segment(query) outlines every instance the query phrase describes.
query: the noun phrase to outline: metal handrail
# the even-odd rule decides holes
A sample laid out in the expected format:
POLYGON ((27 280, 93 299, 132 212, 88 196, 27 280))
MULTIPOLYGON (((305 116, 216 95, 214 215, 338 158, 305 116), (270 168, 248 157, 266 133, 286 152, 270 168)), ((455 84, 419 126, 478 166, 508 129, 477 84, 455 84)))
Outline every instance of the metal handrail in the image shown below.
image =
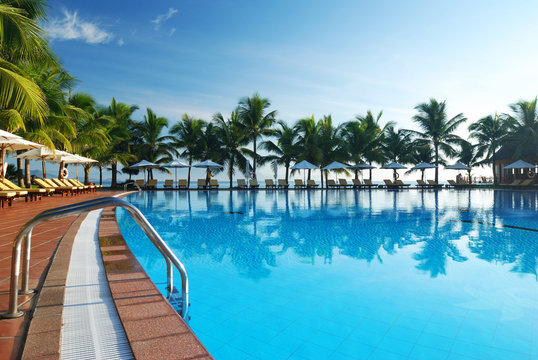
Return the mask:
POLYGON ((28 294, 34 292, 28 289, 29 278, 31 238, 32 229, 38 224, 45 221, 52 220, 74 215, 79 215, 90 211, 107 207, 116 206, 124 208, 133 218, 163 256, 166 262, 167 268, 167 288, 169 295, 173 294, 173 264, 180 273, 182 282, 181 287, 181 304, 180 315, 186 321, 188 321, 188 277, 184 266, 140 211, 140 210, 133 205, 123 200, 113 197, 105 197, 44 211, 43 211, 25 224, 19 231, 13 244, 11 270, 9 302, 8 313, 1 315, 6 318, 15 318, 23 315, 23 311, 18 311, 18 294, 28 294), (18 287, 19 282, 20 257, 22 244, 25 238, 25 253, 23 261, 22 288, 20 292, 18 287))

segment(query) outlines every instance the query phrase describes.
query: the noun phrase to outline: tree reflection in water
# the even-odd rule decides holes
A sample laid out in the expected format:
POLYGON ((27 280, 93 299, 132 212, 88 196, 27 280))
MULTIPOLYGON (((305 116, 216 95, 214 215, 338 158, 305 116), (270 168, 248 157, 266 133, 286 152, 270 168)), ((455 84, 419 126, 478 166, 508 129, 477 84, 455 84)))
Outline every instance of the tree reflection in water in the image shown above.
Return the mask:
MULTIPOLYGON (((469 253, 488 262, 513 264, 513 272, 537 275, 538 257, 537 232, 503 227, 509 225, 538 229, 536 214, 538 198, 535 192, 487 191, 474 190, 454 191, 396 191, 388 193, 377 190, 351 191, 317 190, 313 191, 247 191, 151 192, 144 192, 127 198, 145 213, 152 224, 165 238, 182 259, 201 261, 206 258, 216 263, 231 262, 244 277, 255 279, 266 278, 285 256, 293 254, 303 263, 314 263, 319 256, 327 265, 332 262, 335 254, 368 262, 383 262, 383 258, 398 253, 400 249, 410 248, 416 268, 433 278, 446 274, 448 262, 466 262, 469 253)), ((120 216, 120 226, 125 236, 143 236, 128 217, 120 216)), ((147 249, 143 242, 130 242, 134 251, 147 249)), ((160 259, 150 266, 163 266, 160 259)), ((155 251, 155 259, 160 257, 155 251)))

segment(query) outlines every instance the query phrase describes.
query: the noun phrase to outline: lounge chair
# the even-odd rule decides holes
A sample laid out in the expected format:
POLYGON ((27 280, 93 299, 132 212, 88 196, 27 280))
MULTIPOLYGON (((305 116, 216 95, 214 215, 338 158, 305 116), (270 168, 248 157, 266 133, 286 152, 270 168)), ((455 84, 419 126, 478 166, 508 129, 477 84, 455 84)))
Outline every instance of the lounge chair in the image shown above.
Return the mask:
POLYGON ((250 179, 249 182, 250 188, 253 189, 257 189, 259 188, 259 184, 257 180, 255 179, 250 179))
POLYGON ((443 184, 440 184, 433 180, 426 180, 428 181, 428 185, 434 188, 442 188, 443 186, 443 184))
POLYGON ((28 196, 29 198, 28 191, 22 190, 16 190, 12 189, 6 185, 0 182, 0 189, 1 191, 5 191, 15 193, 14 197, 20 197, 25 199, 25 201, 28 201, 28 196))
POLYGON ((299 189, 305 189, 306 187, 306 185, 304 184, 302 179, 294 179, 294 188, 299 189))
POLYGON ((246 179, 237 179, 237 187, 240 189, 245 189, 247 188, 247 184, 245 180, 246 179))
POLYGON ((400 186, 394 183, 389 179, 385 179, 383 180, 385 184, 388 189, 398 189, 402 186, 400 186))
POLYGON ((266 189, 275 189, 276 187, 276 185, 272 179, 265 179, 265 185, 266 189))
POLYGON ((355 189, 361 189, 363 185, 360 181, 361 180, 357 179, 353 178, 352 181, 352 188, 355 189))
POLYGON ((207 182, 206 184, 206 179, 198 179, 197 182, 197 188, 200 189, 207 189, 208 187, 207 182))
POLYGON ((12 201, 15 196, 16 196, 16 192, 14 191, 0 191, 0 206, 3 208, 6 202, 9 205, 7 206, 12 206, 12 201))
POLYGON ((179 179, 178 182, 178 189, 186 189, 188 188, 187 183, 187 179, 179 179))
POLYGON ((142 179, 138 179, 136 181, 135 179, 136 186, 137 184, 140 188, 144 188, 145 185, 145 181, 142 179))
POLYGON ((346 179, 339 179, 339 185, 340 187, 345 189, 352 186, 352 185, 348 183, 346 179))
POLYGON ((459 184, 454 181, 449 179, 448 182, 450 184, 446 186, 448 187, 452 187, 461 189, 468 186, 468 184, 459 184))
POLYGON ((90 188, 82 184, 73 184, 69 181, 66 179, 57 179, 61 182, 60 183, 66 186, 76 186, 79 192, 82 193, 86 193, 90 192, 90 188))
POLYGON ((49 183, 44 181, 44 179, 34 178, 33 182, 41 188, 44 189, 49 193, 56 192, 56 193, 60 193, 62 195, 71 193, 71 190, 59 188, 50 184, 49 183))
POLYGON ((432 186, 428 184, 427 183, 420 179, 417 179, 416 181, 417 183, 417 187, 420 188, 429 188, 432 186))
POLYGON ((210 179, 209 182, 209 189, 218 189, 219 187, 218 180, 216 179, 210 179))
POLYGON ((95 192, 97 187, 97 186, 92 184, 88 185, 86 185, 79 181, 75 179, 70 179, 67 181, 74 185, 83 186, 90 191, 91 191, 95 192))
POLYGON ((313 180, 311 179, 309 180, 307 180, 307 185, 305 186, 309 189, 316 188, 320 185, 318 184, 313 180))
POLYGON ((60 182, 60 180, 56 178, 52 178, 54 179, 42 179, 50 185, 52 186, 54 185, 58 188, 66 189, 70 190, 72 195, 75 195, 79 193, 79 186, 65 185, 64 183, 60 182))
POLYGON ((278 179, 278 188, 281 189, 288 189, 289 187, 289 186, 288 182, 284 179, 278 179))
POLYGON ((378 187, 378 185, 377 184, 373 184, 371 180, 369 179, 364 179, 363 182, 364 182, 363 186, 366 187, 370 188, 374 187, 378 187))
POLYGON ((164 188, 173 188, 174 182, 174 180, 170 179, 168 179, 164 181, 164 188))
POLYGON ((330 188, 337 188, 338 186, 333 179, 327 179, 326 183, 326 187, 329 189, 330 188))
POLYGON ((502 185, 511 186, 518 185, 522 182, 521 181, 520 179, 516 179, 511 183, 506 183, 502 185))
POLYGON ((394 182, 394 184, 399 186, 402 187, 409 187, 410 185, 411 184, 403 183, 403 181, 398 179, 394 182))
MULTIPOLYGON (((18 186, 9 180, 4 178, 4 179, 0 181, 0 185, 4 186, 0 186, 0 190, 5 191, 27 191, 28 195, 31 201, 32 200, 41 199, 42 195, 46 195, 50 192, 48 190, 42 189, 26 188, 22 188, 18 186)), ((50 191, 53 192, 54 190, 50 191)))
POLYGON ((529 186, 533 183, 533 179, 526 179, 524 180, 519 184, 513 186, 517 187, 525 187, 529 186))
POLYGON ((148 189, 156 189, 157 187, 158 180, 156 179, 149 179, 145 185, 145 188, 148 189))

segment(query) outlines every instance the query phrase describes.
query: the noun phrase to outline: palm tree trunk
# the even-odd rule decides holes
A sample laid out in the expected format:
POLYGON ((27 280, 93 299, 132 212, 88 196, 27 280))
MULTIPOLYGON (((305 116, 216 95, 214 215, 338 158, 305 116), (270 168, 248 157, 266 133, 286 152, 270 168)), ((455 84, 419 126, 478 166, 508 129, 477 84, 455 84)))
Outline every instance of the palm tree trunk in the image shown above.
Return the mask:
POLYGON ((189 160, 188 177, 187 187, 188 189, 190 188, 191 172, 192 160, 192 156, 189 156, 189 160))
POLYGON ((229 171, 228 169, 229 181, 229 185, 230 189, 232 188, 233 184, 233 173, 234 157, 232 156, 230 160, 229 171))
POLYGON ((495 151, 493 152, 492 163, 492 168, 494 181, 494 185, 497 185, 498 181, 497 181, 495 168, 496 166, 496 158, 495 151))
POLYGON ((289 162, 286 162, 285 169, 286 169, 285 176, 285 181, 288 182, 289 166, 289 162))
POLYGON ((255 134, 253 141, 253 150, 254 152, 253 167, 254 176, 255 180, 257 178, 256 174, 257 160, 257 137, 255 134))
POLYGON ((103 179, 102 176, 102 166, 99 166, 99 178, 100 184, 101 186, 103 181, 101 180, 103 179))
POLYGON ((111 187, 116 187, 117 185, 117 163, 114 159, 111 165, 112 174, 111 183, 111 187))
MULTIPOLYGON (((22 159, 18 158, 17 161, 17 170, 18 182, 20 187, 24 187, 24 183, 23 168, 22 159)), ((17 155, 18 154, 22 153, 22 151, 17 151, 17 155)))
POLYGON ((321 180, 321 186, 320 186, 322 190, 324 187, 324 181, 323 174, 323 170, 320 170, 321 180))
POLYGON ((25 181, 26 187, 31 188, 31 182, 30 165, 30 161, 29 159, 25 159, 25 181))
POLYGON ((471 184, 472 183, 471 174, 471 170, 468 170, 468 184, 471 184))
POLYGON ((311 169, 308 169, 308 176, 307 180, 310 180, 311 178, 311 169))
POLYGON ((438 143, 435 143, 435 166, 436 164, 435 173, 435 182, 438 183, 438 165, 439 161, 438 156, 438 143))
POLYGON ((358 169, 355 169, 355 179, 358 180, 358 169))
POLYGON ((84 184, 89 184, 89 175, 91 167, 91 166, 88 162, 84 167, 84 184))

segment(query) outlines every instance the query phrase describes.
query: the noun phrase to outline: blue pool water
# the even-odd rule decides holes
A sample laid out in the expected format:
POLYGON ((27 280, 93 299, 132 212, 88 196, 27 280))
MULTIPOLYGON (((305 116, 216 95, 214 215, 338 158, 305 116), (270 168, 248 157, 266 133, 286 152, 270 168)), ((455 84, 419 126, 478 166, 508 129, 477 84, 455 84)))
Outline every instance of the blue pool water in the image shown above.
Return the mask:
MULTIPOLYGON (((190 326, 216 359, 538 359, 538 192, 478 190, 404 191, 330 191, 146 192, 130 195, 126 199, 140 208, 186 266, 190 283, 190 326)), ((166 279, 164 261, 125 212, 118 209, 118 222, 126 241, 154 282, 164 291, 166 279)))

